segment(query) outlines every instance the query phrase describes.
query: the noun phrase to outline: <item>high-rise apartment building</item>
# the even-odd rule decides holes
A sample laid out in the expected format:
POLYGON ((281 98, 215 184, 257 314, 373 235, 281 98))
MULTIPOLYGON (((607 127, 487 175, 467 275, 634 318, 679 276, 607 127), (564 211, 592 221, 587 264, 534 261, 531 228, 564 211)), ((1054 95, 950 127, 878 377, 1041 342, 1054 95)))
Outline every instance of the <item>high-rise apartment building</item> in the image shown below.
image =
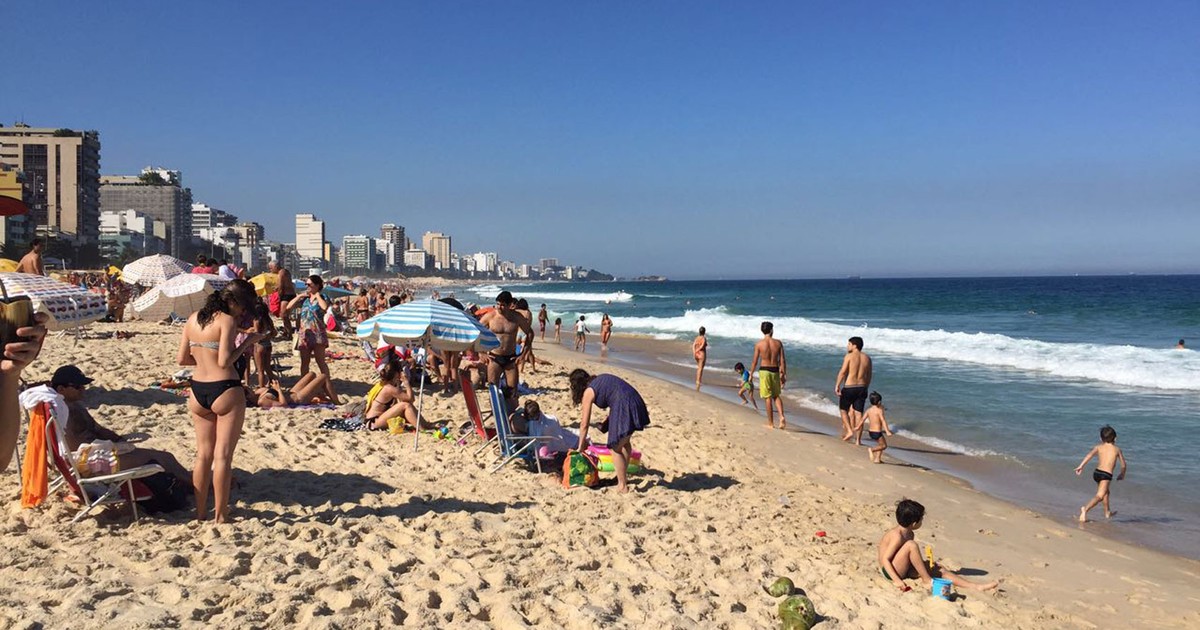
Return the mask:
POLYGON ((190 189, 182 187, 182 177, 179 171, 172 171, 155 167, 146 167, 139 176, 120 176, 108 175, 100 177, 100 204, 103 211, 118 212, 133 210, 163 222, 167 227, 171 255, 178 257, 185 256, 191 244, 192 195, 190 189))
POLYGON ((542 258, 539 262, 539 266, 542 271, 545 271, 550 269, 559 267, 559 263, 557 258, 542 258))
POLYGON ((22 172, 27 192, 25 200, 31 212, 26 220, 30 228, 41 234, 67 237, 78 245, 98 242, 100 205, 99 180, 100 140, 97 131, 80 132, 67 129, 35 128, 20 124, 12 127, 0 127, 0 162, 22 172))
POLYGON ((356 270, 373 270, 376 253, 376 240, 366 235, 349 235, 344 237, 341 253, 343 266, 347 271, 356 270))
POLYGON ((386 261, 386 266, 398 267, 403 265, 403 257, 406 246, 406 236, 404 227, 389 223, 381 225, 381 239, 393 246, 387 249, 388 255, 386 261))
POLYGON ((427 232, 423 234, 422 243, 422 249, 430 255, 433 259, 433 265, 435 269, 442 270, 447 270, 451 268, 451 237, 439 232, 427 232))
POLYGON ((316 218, 314 214, 309 213, 295 214, 296 230, 296 239, 295 244, 298 255, 302 258, 312 258, 324 260, 328 260, 325 245, 325 222, 316 218))
POLYGON ((219 209, 214 208, 203 203, 193 203, 191 207, 191 218, 192 236, 202 237, 201 231, 205 228, 222 228, 235 226, 238 222, 238 217, 219 209))

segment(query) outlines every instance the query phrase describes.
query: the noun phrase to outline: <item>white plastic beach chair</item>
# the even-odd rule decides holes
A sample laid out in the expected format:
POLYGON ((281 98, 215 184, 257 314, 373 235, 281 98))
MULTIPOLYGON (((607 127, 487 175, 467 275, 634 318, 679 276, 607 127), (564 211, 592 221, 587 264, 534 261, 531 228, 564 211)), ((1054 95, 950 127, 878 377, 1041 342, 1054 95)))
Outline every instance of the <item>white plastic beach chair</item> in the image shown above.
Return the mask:
POLYGON ((158 464, 149 464, 128 469, 113 474, 83 478, 78 474, 72 454, 66 450, 66 444, 59 439, 63 428, 49 403, 41 403, 46 414, 46 445, 48 458, 47 462, 52 471, 61 475, 61 480, 51 487, 51 493, 59 483, 65 483, 71 493, 80 503, 82 509, 71 522, 77 522, 98 506, 115 505, 127 502, 131 505, 134 521, 138 521, 137 501, 152 498, 147 491, 137 492, 133 481, 164 471, 158 464))

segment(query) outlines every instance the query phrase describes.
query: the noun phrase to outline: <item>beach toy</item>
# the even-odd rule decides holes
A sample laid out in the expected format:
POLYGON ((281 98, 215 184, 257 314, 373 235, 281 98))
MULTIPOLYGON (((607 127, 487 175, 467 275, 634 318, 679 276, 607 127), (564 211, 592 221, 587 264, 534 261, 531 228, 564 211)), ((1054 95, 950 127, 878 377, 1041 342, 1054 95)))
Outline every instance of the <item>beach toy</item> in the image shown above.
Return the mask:
POLYGON ((952 593, 952 581, 942 578, 933 578, 931 590, 933 596, 946 600, 950 600, 952 593))
POLYGON ((823 538, 827 536, 826 531, 822 530, 821 531, 817 531, 814 535, 819 538, 823 538))
POLYGON ((934 564, 934 558, 933 553, 932 546, 927 544, 925 547, 925 557, 928 568, 932 571, 934 564))
MULTIPOLYGON (((615 472, 615 467, 613 464, 611 450, 604 446, 594 444, 588 447, 587 452, 597 460, 597 467, 600 472, 615 472)), ((630 460, 627 464, 627 473, 633 473, 640 472, 642 467, 641 458, 642 454, 638 451, 634 450, 631 454, 630 460)))
POLYGON ((809 630, 816 620, 816 614, 813 604, 809 598, 801 595, 792 595, 783 600, 779 605, 778 609, 782 630, 809 630))
POLYGON ((766 589, 767 593, 773 597, 781 597, 791 595, 794 591, 794 584, 791 579, 784 577, 777 577, 766 589))

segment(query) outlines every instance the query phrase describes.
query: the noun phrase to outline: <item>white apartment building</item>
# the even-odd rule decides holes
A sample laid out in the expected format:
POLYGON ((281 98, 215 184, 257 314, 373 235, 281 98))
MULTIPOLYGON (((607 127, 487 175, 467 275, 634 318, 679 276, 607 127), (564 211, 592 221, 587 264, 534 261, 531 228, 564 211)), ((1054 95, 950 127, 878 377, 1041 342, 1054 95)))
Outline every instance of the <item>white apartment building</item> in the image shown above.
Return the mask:
POLYGON ((314 214, 308 213, 295 214, 296 230, 295 248, 299 257, 305 258, 326 260, 325 241, 325 222, 316 218, 314 214))

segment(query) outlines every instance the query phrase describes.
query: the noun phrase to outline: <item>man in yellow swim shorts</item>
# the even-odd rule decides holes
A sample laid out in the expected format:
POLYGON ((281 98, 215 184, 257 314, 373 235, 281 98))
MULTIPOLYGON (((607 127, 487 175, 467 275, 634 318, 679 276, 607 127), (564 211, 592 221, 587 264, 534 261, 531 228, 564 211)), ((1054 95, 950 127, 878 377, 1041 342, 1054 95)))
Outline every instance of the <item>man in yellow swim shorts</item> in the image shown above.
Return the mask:
POLYGON ((758 367, 760 386, 760 396, 765 400, 768 420, 767 427, 776 428, 774 421, 774 411, 778 411, 780 420, 778 428, 783 429, 786 425, 781 396, 782 387, 786 382, 786 363, 784 350, 780 341, 773 339, 773 324, 768 321, 762 323, 761 330, 764 336, 756 345, 751 371, 758 367))

